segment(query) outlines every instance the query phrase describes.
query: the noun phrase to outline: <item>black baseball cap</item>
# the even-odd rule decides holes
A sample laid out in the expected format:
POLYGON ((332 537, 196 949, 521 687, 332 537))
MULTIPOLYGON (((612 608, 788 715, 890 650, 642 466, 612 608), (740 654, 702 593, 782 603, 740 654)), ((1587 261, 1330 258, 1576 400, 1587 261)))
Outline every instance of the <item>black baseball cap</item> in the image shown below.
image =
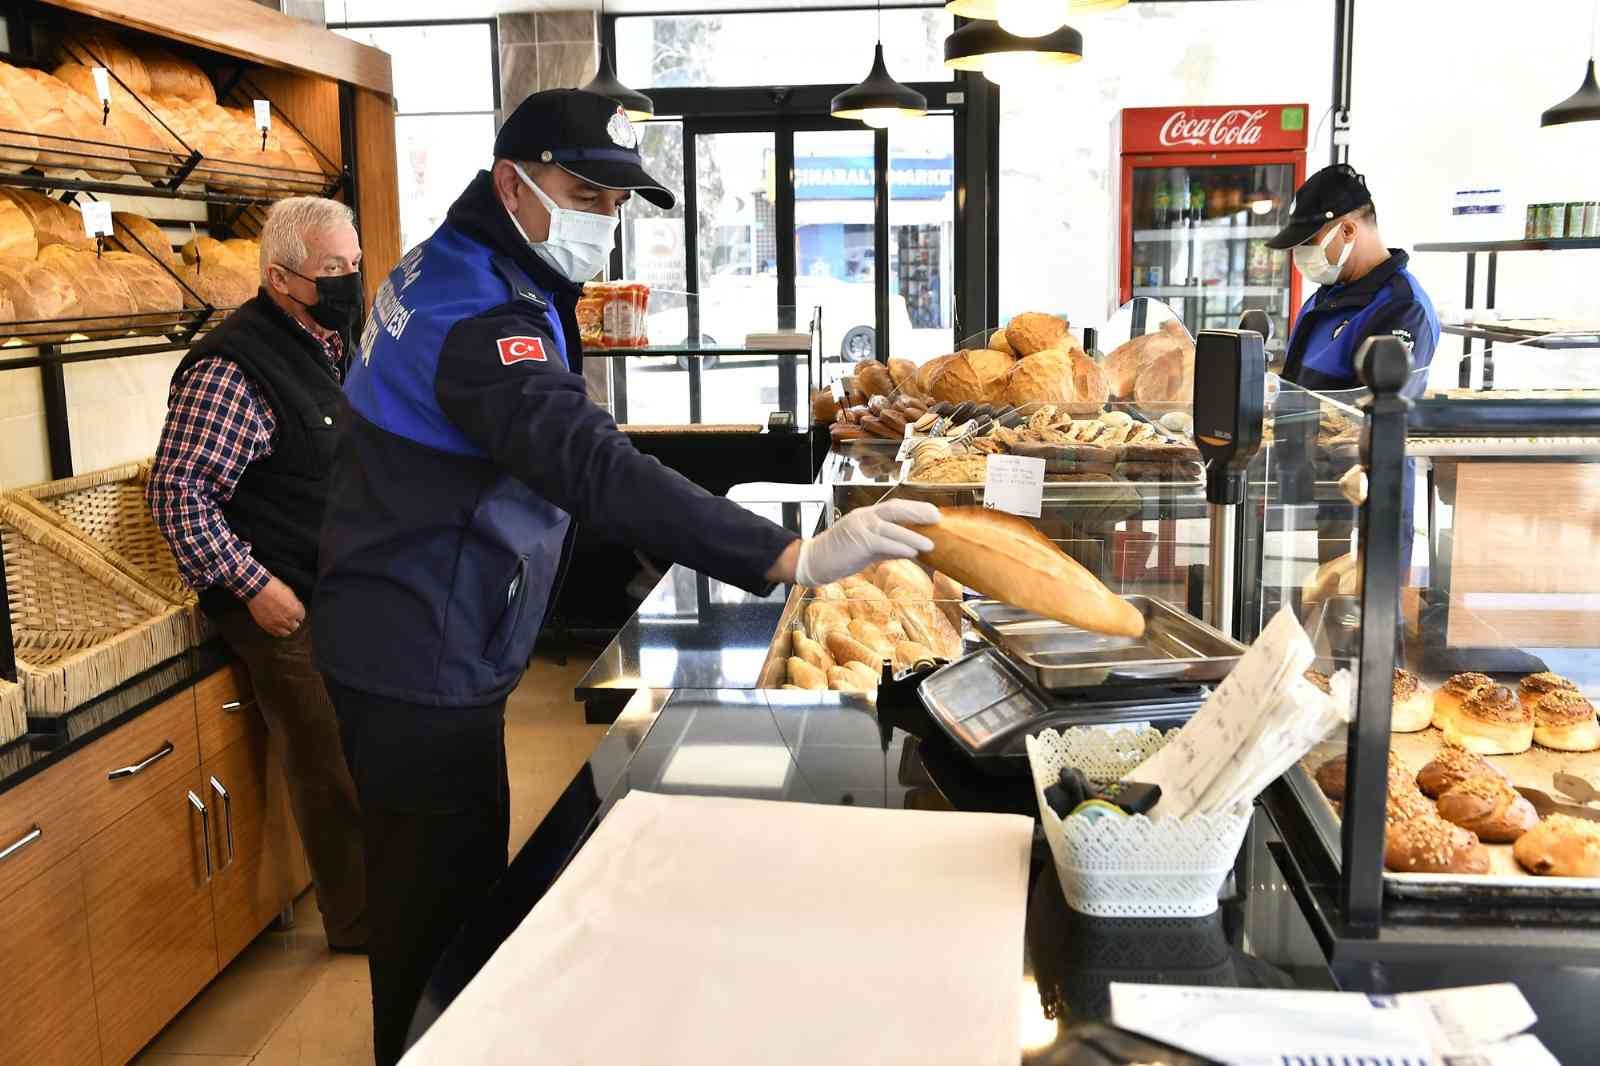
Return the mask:
POLYGON ((612 98, 576 89, 554 89, 535 93, 525 98, 504 122, 495 138, 494 155, 497 159, 551 163, 603 189, 633 190, 656 207, 669 210, 676 203, 676 195, 645 171, 638 150, 638 133, 622 108, 612 98))
POLYGON ((1364 177, 1347 164, 1334 164, 1311 175, 1297 191, 1291 206, 1289 223, 1276 235, 1267 242, 1269 248, 1282 250, 1302 244, 1330 221, 1372 203, 1364 177))

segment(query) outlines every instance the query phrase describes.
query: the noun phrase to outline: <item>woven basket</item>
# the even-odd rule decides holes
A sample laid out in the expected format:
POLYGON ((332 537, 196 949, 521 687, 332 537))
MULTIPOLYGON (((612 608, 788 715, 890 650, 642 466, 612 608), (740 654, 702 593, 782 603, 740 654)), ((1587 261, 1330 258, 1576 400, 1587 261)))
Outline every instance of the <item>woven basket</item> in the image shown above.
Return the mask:
POLYGON ((85 541, 39 518, 34 511, 9 498, 0 499, 0 545, 3 549, 18 671, 30 715, 57 716, 191 647, 195 630, 192 610, 175 606, 116 569, 85 541))
POLYGON ((19 685, 0 679, 0 747, 26 734, 27 726, 23 688, 19 685))
POLYGON ((46 522, 88 542, 116 569, 175 606, 193 605, 195 597, 180 576, 175 558, 160 532, 144 499, 152 465, 147 460, 20 489, 11 494, 15 502, 46 522))

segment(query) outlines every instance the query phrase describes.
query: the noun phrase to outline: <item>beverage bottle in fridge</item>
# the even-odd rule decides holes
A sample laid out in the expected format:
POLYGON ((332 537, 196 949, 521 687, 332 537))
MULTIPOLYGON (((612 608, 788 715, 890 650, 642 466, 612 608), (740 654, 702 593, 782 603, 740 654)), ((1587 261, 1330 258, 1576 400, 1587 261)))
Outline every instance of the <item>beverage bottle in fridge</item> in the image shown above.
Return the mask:
POLYGON ((1190 217, 1191 221, 1198 224, 1207 216, 1207 190, 1198 178, 1192 178, 1190 182, 1190 217))
POLYGON ((1155 228, 1164 228, 1170 224, 1172 204, 1171 190, 1165 178, 1158 178, 1154 196, 1154 217, 1153 224, 1155 228))
POLYGON ((1187 172, 1179 170, 1173 172, 1171 191, 1173 202, 1173 225, 1185 226, 1190 220, 1190 193, 1187 172))

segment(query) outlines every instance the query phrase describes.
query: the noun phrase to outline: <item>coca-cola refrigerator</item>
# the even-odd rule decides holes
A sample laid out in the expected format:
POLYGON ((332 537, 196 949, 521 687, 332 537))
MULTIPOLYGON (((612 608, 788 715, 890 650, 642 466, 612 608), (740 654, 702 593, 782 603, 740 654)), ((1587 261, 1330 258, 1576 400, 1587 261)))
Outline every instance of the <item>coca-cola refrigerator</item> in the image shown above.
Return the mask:
POLYGON ((1114 201, 1119 204, 1115 295, 1119 306, 1136 297, 1151 297, 1168 304, 1192 332, 1209 328, 1232 328, 1246 309, 1263 309, 1273 321, 1274 335, 1268 351, 1281 351, 1300 300, 1300 280, 1289 252, 1268 249, 1266 242, 1287 222, 1294 191, 1305 179, 1308 111, 1304 104, 1219 107, 1142 108, 1121 110, 1112 133, 1120 160, 1114 201))

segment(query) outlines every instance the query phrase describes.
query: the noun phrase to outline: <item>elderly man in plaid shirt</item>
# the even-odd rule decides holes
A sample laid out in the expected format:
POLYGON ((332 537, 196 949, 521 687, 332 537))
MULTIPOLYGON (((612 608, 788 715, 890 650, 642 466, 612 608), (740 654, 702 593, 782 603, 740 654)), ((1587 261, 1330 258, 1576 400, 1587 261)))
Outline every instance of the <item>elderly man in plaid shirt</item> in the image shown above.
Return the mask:
POLYGON ((202 607, 248 670, 259 706, 282 757, 294 813, 307 851, 330 948, 364 952, 367 938, 365 867, 357 795, 343 754, 338 723, 322 678, 313 664, 306 613, 316 579, 318 545, 335 443, 345 410, 341 386, 351 336, 361 314, 360 248, 350 209, 335 201, 301 196, 274 204, 261 235, 261 290, 191 350, 173 376, 167 416, 146 497, 156 521, 173 551, 185 580, 199 592, 202 607))

